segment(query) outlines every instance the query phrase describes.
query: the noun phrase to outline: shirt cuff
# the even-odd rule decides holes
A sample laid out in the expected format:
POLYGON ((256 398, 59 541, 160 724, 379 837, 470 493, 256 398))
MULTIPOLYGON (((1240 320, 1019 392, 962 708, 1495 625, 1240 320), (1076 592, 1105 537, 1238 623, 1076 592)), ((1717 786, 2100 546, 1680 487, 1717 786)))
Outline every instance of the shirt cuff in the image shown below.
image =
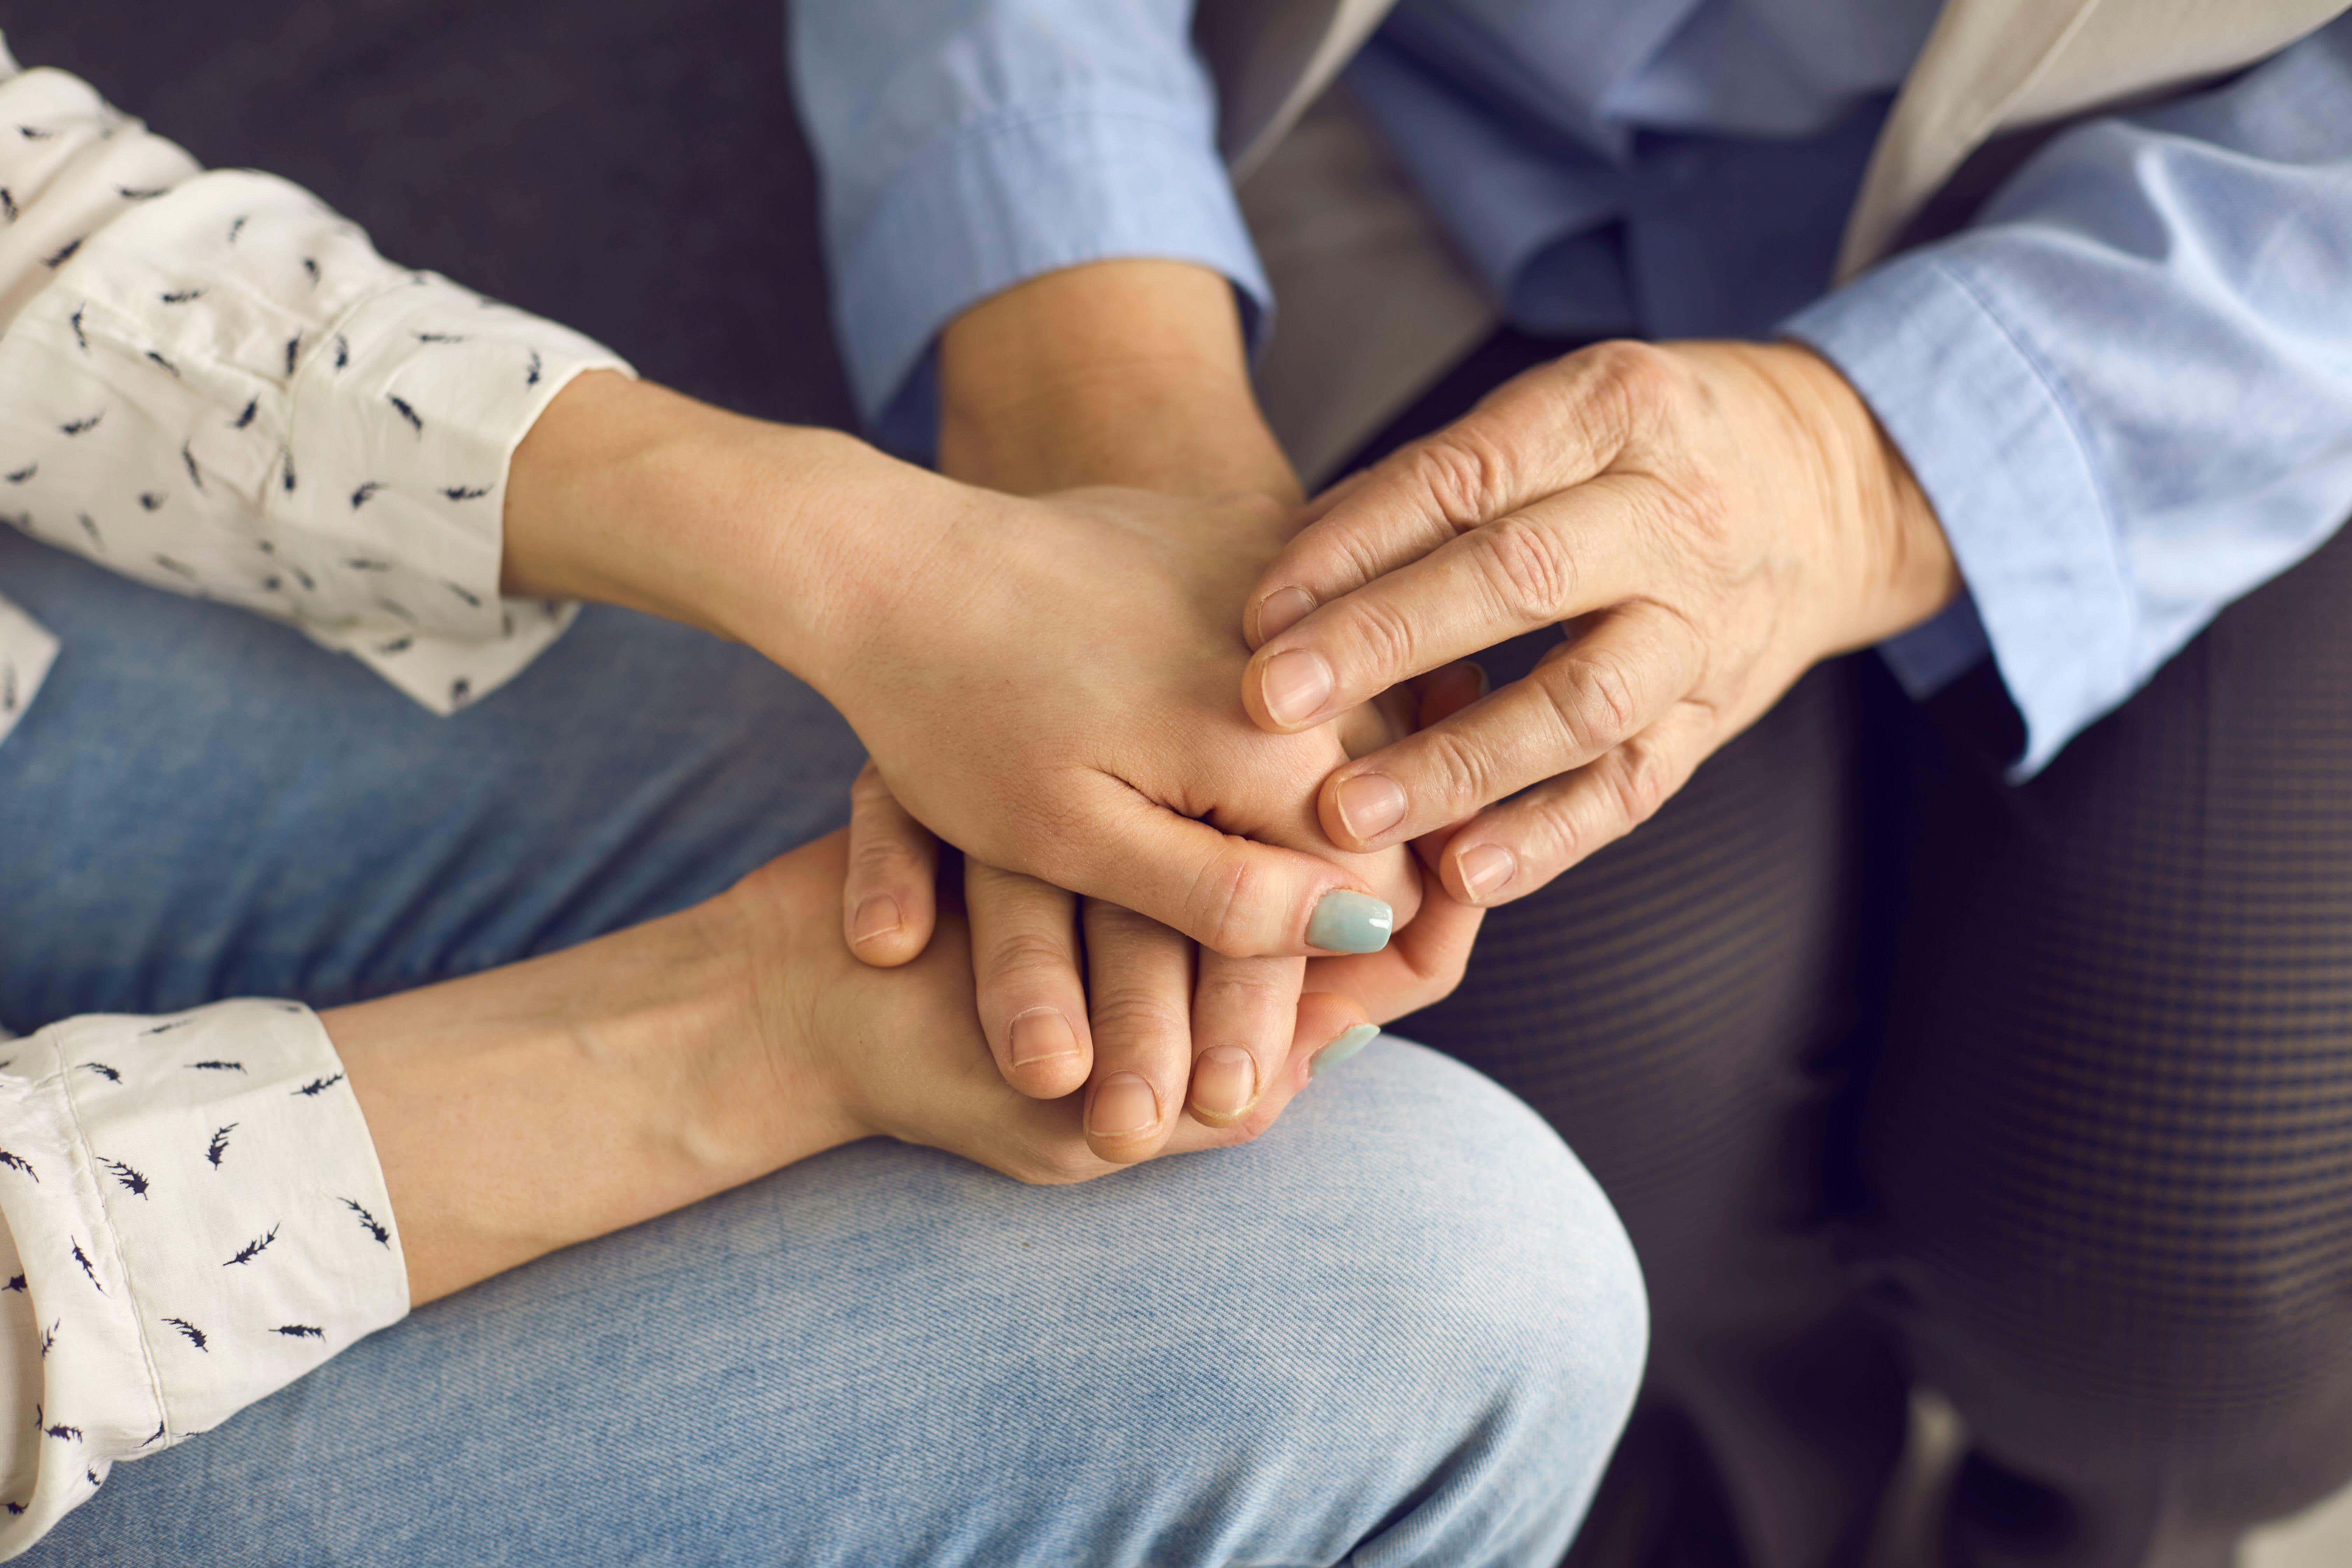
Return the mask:
POLYGON ((1972 596, 1965 591, 1929 621, 1879 644, 1879 654, 1912 700, 1922 702, 1935 696, 1990 655, 1990 644, 1972 596))
POLYGON ((6 599, 0 596, 0 742, 5 742, 29 706, 54 661, 58 649, 57 638, 6 599))
POLYGON ((95 1016, 72 1018, 0 1048, 0 1207, 19 1260, 6 1289, 28 1305, 38 1360, 16 1391, 28 1408, 5 1417, 31 1436, 10 1445, 0 1553, 18 1551, 101 1485, 112 1462, 154 1452, 215 1426, 408 1310, 404 1262, 373 1144, 332 1045, 313 1012, 291 1002, 235 1001, 161 1018, 95 1016))
POLYGON ((898 452, 927 457, 936 442, 936 406, 928 356, 939 331, 966 308, 1033 276, 1113 257, 1192 261, 1223 273, 1241 293, 1246 327, 1255 340, 1270 316, 1271 294, 1208 121, 1080 102, 1043 112, 1035 108, 964 126, 907 166, 883 192, 860 233, 845 237, 835 256, 835 314, 852 390, 878 442, 898 452))
POLYGON ((513 451, 550 401, 580 372, 628 366, 593 340, 378 257, 362 232, 288 182, 246 171, 201 174, 115 215, 77 248, 0 339, 0 371, 13 393, 5 421, 23 467, 7 474, 19 526, 124 574, 173 592, 194 592, 295 624, 320 643, 352 653, 434 711, 451 712, 512 677, 571 622, 571 607, 500 596, 505 487, 513 451))
MULTIPOLYGON (((2061 397, 2032 353, 1959 274, 1927 250, 1878 267, 1792 317, 1780 331, 1825 355, 1857 390, 1910 464, 1952 547, 1982 637, 2025 726, 2026 744, 2011 777, 2031 777, 2077 732, 2131 694, 2135 610, 2097 472, 2061 397)), ((1938 686, 1966 667, 1950 664, 1969 635, 1965 625, 1934 622, 1885 646, 1890 664, 1917 696, 1921 680, 1938 686)))

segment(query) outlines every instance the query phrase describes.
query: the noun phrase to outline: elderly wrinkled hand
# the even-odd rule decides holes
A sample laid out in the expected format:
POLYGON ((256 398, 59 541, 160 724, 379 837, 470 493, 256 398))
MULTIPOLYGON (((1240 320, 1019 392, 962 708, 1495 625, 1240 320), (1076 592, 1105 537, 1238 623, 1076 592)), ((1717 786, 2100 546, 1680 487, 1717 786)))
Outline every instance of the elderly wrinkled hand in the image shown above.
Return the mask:
POLYGON ((1585 350, 1515 378, 1454 425, 1396 453, 1320 500, 1318 518, 1282 552, 1248 596, 1244 628, 1256 650, 1244 676, 1244 702, 1265 730, 1297 733, 1391 685, 1523 633, 1557 623, 1565 637, 1533 671, 1435 726, 1335 769, 1321 784, 1317 809, 1331 843, 1355 852, 1398 845, 1458 822, 1438 859, 1446 889, 1465 901, 1487 905, 1523 896, 1645 819, 1719 746, 1759 716, 1816 660, 1877 641, 1927 620, 1959 590, 1950 549, 1908 468, 1858 396, 1825 361, 1796 345, 1612 342, 1585 350))

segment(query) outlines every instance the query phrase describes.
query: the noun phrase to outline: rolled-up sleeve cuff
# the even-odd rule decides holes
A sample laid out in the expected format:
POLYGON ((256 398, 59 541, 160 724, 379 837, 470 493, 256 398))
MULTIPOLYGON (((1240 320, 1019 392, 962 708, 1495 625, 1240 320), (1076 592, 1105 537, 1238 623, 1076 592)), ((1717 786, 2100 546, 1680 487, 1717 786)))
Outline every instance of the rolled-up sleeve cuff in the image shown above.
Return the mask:
POLYGON ((1087 262, 1123 257, 1192 261, 1220 271, 1236 285, 1253 336, 1269 313, 1272 297, 1208 124, 1192 118, 1076 104, 1042 112, 1034 110, 961 126, 907 166, 884 192, 866 224, 841 247, 835 286, 836 315, 853 393, 878 440, 898 451, 926 456, 935 442, 936 410, 929 363, 931 345, 945 324, 966 308, 1030 277, 1087 262))
POLYGON ((1920 702, 1931 698, 1990 655, 1990 644, 1971 595, 1964 592, 1928 622, 1879 644, 1880 656, 1912 699, 1920 702))
MULTIPOLYGON (((2011 776, 2031 777, 2077 732, 2131 693, 2134 605, 2095 467, 2065 405, 2025 344, 2006 326, 1958 270, 1930 251, 1914 253, 1874 269, 1791 318, 1780 331, 1826 356, 1855 387, 1903 453, 1937 512, 1969 590, 1963 618, 1973 617, 2025 727, 2026 743, 2011 776)), ((1959 672, 1970 626, 1940 619, 1885 646, 1889 663, 1916 696, 1925 696, 1959 672)))
POLYGON ((374 1145, 336 1052, 316 1015, 296 1002, 235 1001, 160 1018, 89 1015, 8 1043, 0 1070, 0 1208, 21 1269, 7 1289, 24 1293, 39 1342, 28 1411, 5 1413, 37 1435, 13 1447, 0 1552, 16 1551, 98 1488, 112 1462, 146 1456, 213 1426, 408 1310, 405 1267, 374 1145))

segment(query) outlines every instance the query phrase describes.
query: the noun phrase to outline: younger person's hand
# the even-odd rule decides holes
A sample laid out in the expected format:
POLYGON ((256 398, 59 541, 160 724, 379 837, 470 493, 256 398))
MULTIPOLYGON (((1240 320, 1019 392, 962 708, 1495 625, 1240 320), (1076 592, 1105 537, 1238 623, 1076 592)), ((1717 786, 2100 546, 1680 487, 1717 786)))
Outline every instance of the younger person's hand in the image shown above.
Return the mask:
POLYGON ((1368 1037, 1364 1014, 1345 995, 1312 993, 1299 998, 1282 1052, 1249 1112, 1218 1127, 1177 1116, 1150 1152, 1108 1160, 1092 1146, 1080 1098, 1034 1099, 1008 1086, 978 1025, 968 928, 960 912, 941 913, 934 940, 908 963, 882 970, 860 963, 839 939, 837 912, 848 862, 846 836, 838 833, 773 862, 724 897, 718 929, 742 960, 756 1029, 780 1082, 822 1100, 851 1135, 883 1135, 946 1149, 1028 1183, 1084 1181, 1156 1154, 1186 1152, 1244 1143, 1269 1127, 1310 1078, 1318 1056, 1339 1044, 1351 1055, 1368 1037))
POLYGON ((1403 852, 1333 852, 1315 825, 1313 788, 1348 753, 1336 724, 1279 738, 1255 731, 1232 695, 1246 652, 1234 622, 1244 591, 1292 526, 1293 509, 1265 496, 1192 500, 1105 488, 1031 500, 981 489, 892 460, 848 437, 743 419, 615 374, 590 374, 560 393, 514 455, 505 510, 505 587, 517 595, 589 597, 666 615, 748 644, 823 692, 853 723, 901 803, 941 837, 983 860, 1140 911, 1231 957, 1377 951, 1418 893, 1403 852))
POLYGON ((1098 489, 1034 500, 972 490, 943 523, 905 528, 886 585, 844 619, 813 679, 857 728, 892 795, 911 815, 978 859, 1138 911, 1230 958, 1378 951, 1395 919, 1409 919, 1419 890, 1402 852, 1339 855, 1325 846, 1313 806, 1316 784, 1349 755, 1340 723, 1276 738, 1254 730, 1232 695, 1247 654, 1232 623, 1245 588, 1290 529, 1289 510, 1262 497, 1199 500, 1098 489))
MULTIPOLYGON (((1252 1115, 1292 1046, 1303 987, 1342 994, 1381 1022, 1436 1002, 1458 983, 1481 913, 1454 902, 1425 870, 1422 912, 1379 954, 1309 960, 1223 958, 1160 924, 1031 879, 966 861, 962 879, 982 1024, 1005 1083, 1033 1099, 1055 1099, 1085 1088, 1087 1138, 1097 1155, 1122 1164, 1159 1152, 1181 1111, 1204 1126, 1227 1127, 1252 1115)), ((938 841, 894 799, 869 763, 856 782, 841 915, 850 950, 878 967, 907 963, 930 941, 937 909, 938 841)), ((1451 667, 1384 696, 1382 707, 1393 721, 1364 729, 1364 744, 1444 720, 1484 693, 1484 674, 1467 664, 1451 667)))

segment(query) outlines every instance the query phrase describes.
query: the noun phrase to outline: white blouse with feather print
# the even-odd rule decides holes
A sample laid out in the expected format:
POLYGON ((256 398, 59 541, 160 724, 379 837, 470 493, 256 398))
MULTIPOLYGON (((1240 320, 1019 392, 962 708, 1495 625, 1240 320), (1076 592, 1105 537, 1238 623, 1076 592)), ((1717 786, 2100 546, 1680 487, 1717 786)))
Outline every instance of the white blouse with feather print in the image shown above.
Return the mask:
MULTIPOLYGON (((0 39, 0 517, 35 538, 164 590, 202 595, 278 619, 367 665, 426 708, 446 714, 508 681, 570 624, 573 605, 500 596, 501 510, 510 454, 549 400, 583 369, 629 367, 593 341, 377 256, 362 231, 290 183, 247 171, 208 172, 66 72, 19 68, 0 39)), ((0 1556, 18 1554, 105 1482, 110 1468, 204 1432, 408 1310, 398 1227, 366 1126, 320 1020, 299 1002, 241 999, 163 1017, 80 1016, 0 1043, 0 1556)), ((32 708, 58 647, 44 627, 0 595, 0 744, 32 708)))

